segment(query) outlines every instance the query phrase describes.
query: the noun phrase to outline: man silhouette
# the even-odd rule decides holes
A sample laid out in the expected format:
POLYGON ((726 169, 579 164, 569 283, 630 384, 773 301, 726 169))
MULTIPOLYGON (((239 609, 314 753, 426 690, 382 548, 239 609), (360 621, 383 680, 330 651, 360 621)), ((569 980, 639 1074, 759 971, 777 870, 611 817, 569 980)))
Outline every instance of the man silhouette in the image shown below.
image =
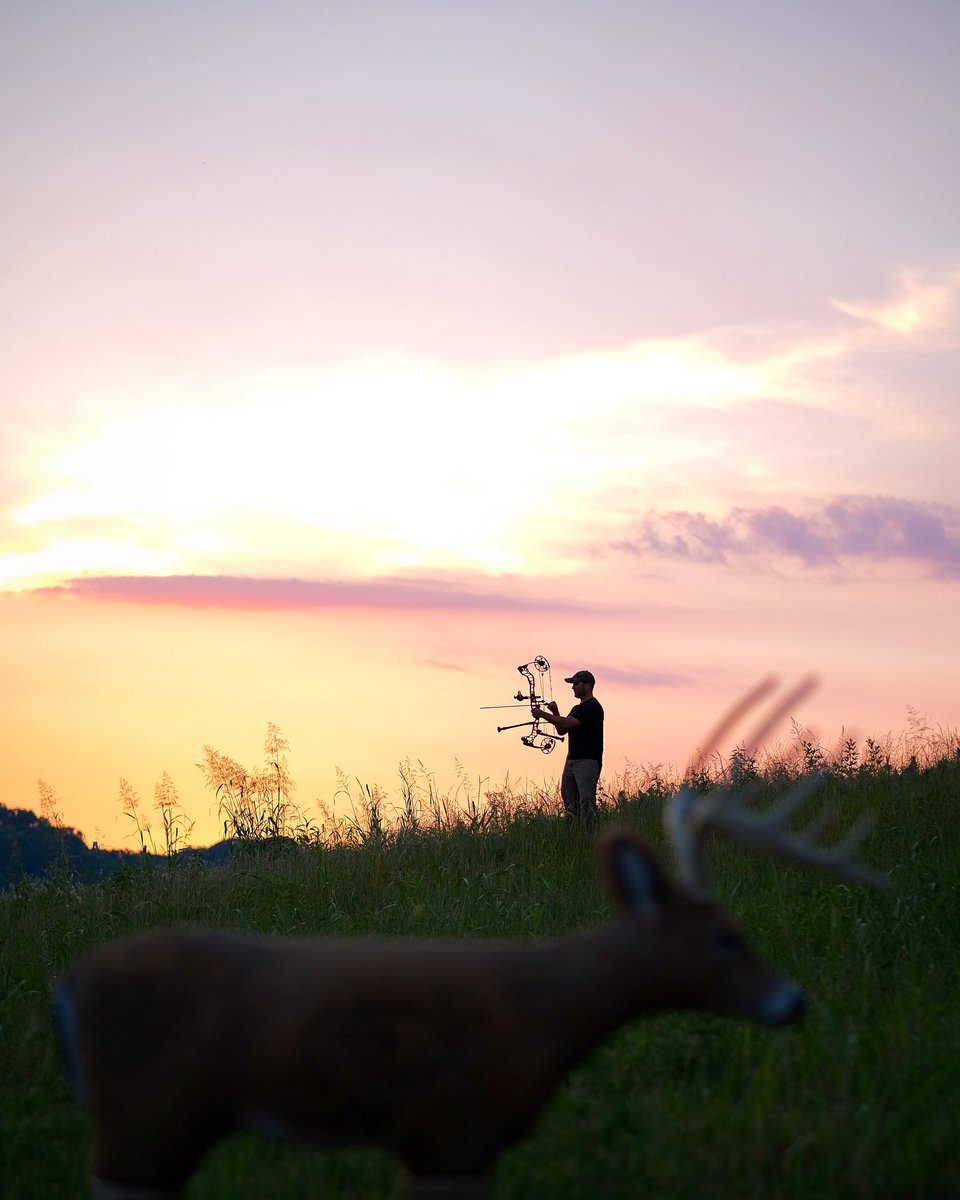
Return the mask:
POLYGON ((589 670, 579 670, 564 681, 571 684, 574 696, 578 702, 567 716, 561 716, 556 701, 547 702, 546 708, 537 707, 533 714, 551 723, 559 733, 568 735, 568 753, 561 779, 561 792, 566 820, 585 830, 594 831, 598 823, 596 796, 599 777, 602 768, 604 711, 598 700, 594 697, 595 677, 589 670))

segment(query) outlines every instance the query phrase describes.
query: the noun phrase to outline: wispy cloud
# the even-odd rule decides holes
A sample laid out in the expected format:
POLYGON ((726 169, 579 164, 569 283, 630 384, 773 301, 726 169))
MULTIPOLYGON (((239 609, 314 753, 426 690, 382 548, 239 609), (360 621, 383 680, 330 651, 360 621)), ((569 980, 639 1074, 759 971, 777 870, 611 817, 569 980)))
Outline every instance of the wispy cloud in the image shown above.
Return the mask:
POLYGON ((695 686, 698 681, 692 677, 681 673, 638 668, 630 669, 600 664, 590 668, 598 678, 598 685, 609 684, 634 689, 649 689, 653 688, 672 689, 682 689, 695 686))
POLYGON ((960 268, 951 267, 940 271, 921 273, 904 271, 900 274, 894 294, 883 299, 851 301, 835 299, 832 305, 845 315, 896 334, 934 337, 950 330, 957 330, 957 306, 960 295, 960 268))
POLYGON ((866 559, 878 562, 910 562, 926 566, 934 575, 944 578, 960 578, 960 510, 947 505, 924 505, 900 498, 881 497, 838 497, 813 512, 793 512, 779 505, 757 508, 736 507, 717 519, 698 512, 651 513, 638 521, 631 535, 610 544, 613 550, 641 556, 659 556, 704 563, 731 565, 738 561, 774 557, 791 559, 809 567, 866 559))
POLYGON ((422 660, 422 664, 430 668, 457 674, 469 674, 469 668, 463 664, 459 663, 441 660, 431 657, 427 657, 422 660))
POLYGON ((544 612, 584 612, 596 610, 579 602, 524 594, 520 589, 508 591, 468 587, 456 581, 438 578, 413 579, 390 577, 359 581, 316 581, 297 578, 256 578, 220 575, 127 576, 77 577, 57 586, 34 589, 33 595, 72 598, 148 606, 202 609, 277 610, 333 609, 360 609, 404 611, 544 612))

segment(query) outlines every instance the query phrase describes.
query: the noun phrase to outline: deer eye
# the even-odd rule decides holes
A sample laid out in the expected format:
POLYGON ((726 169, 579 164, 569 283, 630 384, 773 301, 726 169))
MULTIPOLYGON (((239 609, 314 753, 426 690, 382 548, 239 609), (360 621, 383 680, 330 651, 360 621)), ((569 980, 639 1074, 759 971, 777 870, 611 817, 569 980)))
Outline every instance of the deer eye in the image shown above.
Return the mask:
POLYGON ((723 930, 714 934, 711 939, 711 947, 719 957, 731 960, 741 957, 746 949, 746 945, 742 938, 735 933, 727 930, 723 930))

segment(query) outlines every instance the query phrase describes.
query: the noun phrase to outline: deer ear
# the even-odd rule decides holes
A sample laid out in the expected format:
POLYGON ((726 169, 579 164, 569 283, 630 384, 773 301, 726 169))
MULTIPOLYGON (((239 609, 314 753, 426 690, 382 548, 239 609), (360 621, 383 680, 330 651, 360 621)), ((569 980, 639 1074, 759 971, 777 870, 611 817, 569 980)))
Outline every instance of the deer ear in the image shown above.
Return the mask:
POLYGON ((670 890, 669 884, 657 860, 643 844, 630 836, 621 834, 609 839, 604 848, 604 865, 610 889, 619 908, 630 911, 651 920, 659 917, 670 890))

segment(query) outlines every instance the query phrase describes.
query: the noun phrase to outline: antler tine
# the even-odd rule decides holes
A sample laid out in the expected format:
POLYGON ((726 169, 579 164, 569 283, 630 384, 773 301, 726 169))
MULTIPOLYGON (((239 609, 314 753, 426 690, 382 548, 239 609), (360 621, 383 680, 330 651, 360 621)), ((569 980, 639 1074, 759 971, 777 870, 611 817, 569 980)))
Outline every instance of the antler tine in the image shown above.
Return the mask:
MULTIPOLYGON (((762 811, 747 806, 726 787, 701 796, 686 785, 674 795, 664 811, 664 824, 675 851, 678 878, 689 890, 708 898, 711 892, 700 840, 709 828, 722 833, 739 844, 766 854, 819 869, 852 882, 867 884, 881 890, 889 890, 889 882, 855 857, 874 821, 863 815, 839 841, 824 846, 818 839, 831 818, 829 814, 815 816, 807 826, 797 832, 789 828, 790 821, 823 782, 819 776, 813 773, 804 776, 778 803, 762 811)), ((757 686, 725 715, 709 736, 699 757, 712 752, 737 721, 769 694, 776 682, 770 677, 757 686)), ((780 720, 816 686, 816 677, 808 676, 774 707, 745 744, 753 751, 780 720)))
POLYGON ((719 722, 709 733, 687 767, 687 775, 691 773, 695 764, 701 763, 715 751, 741 717, 766 697, 777 685, 777 677, 769 676, 758 684, 745 696, 726 712, 719 722))
POLYGON ((876 824, 873 813, 862 813, 846 835, 828 849, 839 857, 843 857, 853 863, 859 876, 863 881, 884 891, 891 891, 891 886, 887 878, 856 860, 856 854, 876 824))
POLYGON ((816 777, 806 776, 780 802, 768 809, 760 811, 746 808, 727 791, 715 793, 705 798, 714 802, 705 808, 700 820, 701 828, 712 828, 740 844, 769 855, 824 871, 851 882, 870 885, 880 890, 889 891, 890 882, 857 859, 856 854, 873 825, 873 817, 864 813, 839 841, 826 845, 816 840, 825 822, 817 817, 803 829, 792 831, 787 827, 791 818, 820 785, 816 777))
POLYGON ((814 842, 818 842, 821 836, 833 823, 837 817, 837 806, 831 803, 821 809, 804 828, 803 833, 805 838, 814 842))
POLYGON ((702 812, 702 802, 706 797, 700 796, 685 785, 671 799, 665 807, 663 817, 665 829, 674 850, 677 877, 688 889, 705 899, 709 898, 711 892, 708 874, 700 845, 702 812))
MULTIPOLYGON (((709 899, 712 891, 700 844, 709 810, 715 806, 720 798, 717 793, 707 796, 699 795, 688 786, 683 786, 668 802, 663 815, 665 829, 674 849, 678 878, 690 891, 704 899, 709 899)), ((687 767, 687 776, 691 774, 695 766, 711 755, 741 718, 769 695, 778 682, 775 676, 767 676, 727 711, 710 732, 687 767)), ((756 741, 771 720, 780 720, 783 707, 782 703, 753 736, 756 741)))
POLYGON ((780 701, 745 742, 748 749, 752 752, 762 744, 777 725, 819 685, 816 675, 808 675, 789 692, 780 701))

